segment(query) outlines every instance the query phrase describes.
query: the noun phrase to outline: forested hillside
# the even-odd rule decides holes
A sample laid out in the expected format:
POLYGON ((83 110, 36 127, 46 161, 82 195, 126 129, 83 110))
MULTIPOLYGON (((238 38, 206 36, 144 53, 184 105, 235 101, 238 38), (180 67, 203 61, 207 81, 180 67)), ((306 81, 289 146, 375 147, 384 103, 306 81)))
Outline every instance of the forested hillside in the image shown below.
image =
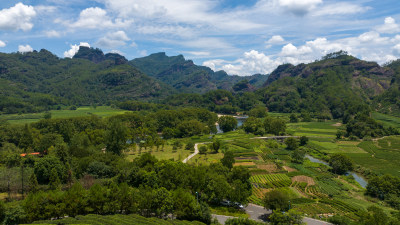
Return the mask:
POLYGON ((296 66, 289 64, 282 65, 272 72, 267 81, 264 88, 257 91, 258 95, 262 97, 263 101, 271 111, 286 112, 296 112, 307 111, 316 113, 322 118, 342 118, 348 113, 352 114, 361 110, 365 110, 366 105, 371 105, 373 110, 387 110, 391 107, 393 111, 398 108, 398 85, 396 85, 396 76, 398 77, 399 72, 396 68, 396 62, 384 67, 382 67, 373 62, 367 62, 348 55, 344 52, 337 52, 325 56, 322 60, 307 64, 300 64, 296 66))
POLYGON ((244 89, 254 90, 256 87, 260 87, 266 80, 268 76, 259 74, 248 77, 232 76, 223 71, 219 71, 215 72, 208 67, 195 65, 192 60, 187 60, 181 55, 169 57, 163 53, 156 53, 146 57, 134 59, 128 63, 136 67, 148 75, 158 79, 174 87, 181 92, 188 93, 204 93, 211 90, 222 89, 232 91, 232 90, 236 91, 244 89), (232 88, 236 83, 247 80, 248 85, 247 85, 241 89, 232 88))

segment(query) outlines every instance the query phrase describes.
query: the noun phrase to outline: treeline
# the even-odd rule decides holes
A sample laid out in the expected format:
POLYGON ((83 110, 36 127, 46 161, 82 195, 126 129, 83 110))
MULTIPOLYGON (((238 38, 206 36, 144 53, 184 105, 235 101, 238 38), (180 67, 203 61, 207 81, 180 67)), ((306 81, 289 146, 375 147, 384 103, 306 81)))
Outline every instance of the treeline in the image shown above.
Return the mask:
POLYGON ((230 170, 221 164, 213 164, 209 166, 196 167, 173 161, 159 161, 147 153, 130 163, 126 162, 118 164, 119 170, 113 179, 105 180, 101 184, 97 183, 91 186, 83 179, 84 187, 80 182, 76 182, 64 191, 60 191, 60 186, 49 185, 55 190, 45 191, 31 191, 21 206, 26 214, 20 216, 25 217, 27 222, 43 219, 61 218, 67 215, 72 216, 88 214, 96 214, 105 215, 118 213, 123 214, 136 213, 148 217, 155 216, 161 218, 167 218, 171 213, 174 218, 188 220, 198 220, 210 225, 211 217, 208 205, 218 203, 226 198, 236 201, 245 202, 251 194, 251 185, 248 180, 250 176, 249 171, 243 167, 236 167, 230 170))
POLYGON ((164 139, 176 137, 185 137, 216 132, 215 124, 217 120, 217 115, 204 109, 196 108, 184 108, 175 110, 159 110, 155 112, 149 112, 143 113, 135 112, 119 115, 105 119, 96 116, 71 118, 67 119, 45 119, 31 125, 19 126, 4 124, 0 126, 0 147, 5 143, 10 143, 23 150, 29 152, 36 151, 41 152, 50 151, 52 146, 62 145, 66 144, 71 154, 77 157, 83 157, 91 154, 94 149, 101 149, 107 146, 107 150, 117 153, 129 142, 137 145, 140 147, 161 146, 164 139), (163 140, 158 134, 161 133, 163 140))

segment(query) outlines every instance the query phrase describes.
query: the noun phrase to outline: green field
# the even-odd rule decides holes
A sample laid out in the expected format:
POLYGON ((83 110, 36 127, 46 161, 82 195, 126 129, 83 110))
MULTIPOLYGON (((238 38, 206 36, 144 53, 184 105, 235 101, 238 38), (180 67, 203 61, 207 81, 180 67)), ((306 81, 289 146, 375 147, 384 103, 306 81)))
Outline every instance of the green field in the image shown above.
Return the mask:
POLYGON ((400 128, 400 118, 398 117, 393 116, 376 112, 373 112, 372 115, 373 118, 381 122, 385 125, 388 126, 392 126, 398 128, 400 128))
MULTIPOLYGON (((63 118, 80 117, 85 116, 96 115, 102 117, 106 117, 115 115, 122 114, 129 111, 113 108, 109 106, 99 106, 95 108, 88 106, 84 107, 80 107, 75 110, 53 110, 49 111, 51 114, 51 118, 63 118)), ((0 115, 0 120, 3 120, 7 121, 11 124, 22 124, 36 122, 44 118, 45 113, 34 113, 32 114, 12 114, 0 115)))

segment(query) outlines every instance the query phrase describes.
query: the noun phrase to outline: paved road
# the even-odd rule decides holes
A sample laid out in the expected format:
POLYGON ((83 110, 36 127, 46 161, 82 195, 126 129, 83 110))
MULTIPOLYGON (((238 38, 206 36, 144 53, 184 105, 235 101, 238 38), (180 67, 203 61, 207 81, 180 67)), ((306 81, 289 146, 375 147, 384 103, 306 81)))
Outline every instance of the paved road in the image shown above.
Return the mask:
MULTIPOLYGON (((267 215, 271 214, 272 212, 271 210, 267 210, 260 206, 253 204, 250 203, 245 209, 247 214, 249 214, 249 218, 253 220, 260 221, 264 221, 267 215)), ((303 221, 308 225, 333 225, 324 221, 314 219, 306 217, 304 217, 303 221)))

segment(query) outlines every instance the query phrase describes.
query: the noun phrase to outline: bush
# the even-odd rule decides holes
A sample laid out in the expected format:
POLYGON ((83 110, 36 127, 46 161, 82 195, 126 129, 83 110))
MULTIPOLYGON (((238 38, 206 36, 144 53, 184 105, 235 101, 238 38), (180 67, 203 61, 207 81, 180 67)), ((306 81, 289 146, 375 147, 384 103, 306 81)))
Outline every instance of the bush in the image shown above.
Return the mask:
POLYGON ((206 154, 208 149, 206 145, 205 147, 204 145, 199 148, 199 153, 202 154, 206 154))

